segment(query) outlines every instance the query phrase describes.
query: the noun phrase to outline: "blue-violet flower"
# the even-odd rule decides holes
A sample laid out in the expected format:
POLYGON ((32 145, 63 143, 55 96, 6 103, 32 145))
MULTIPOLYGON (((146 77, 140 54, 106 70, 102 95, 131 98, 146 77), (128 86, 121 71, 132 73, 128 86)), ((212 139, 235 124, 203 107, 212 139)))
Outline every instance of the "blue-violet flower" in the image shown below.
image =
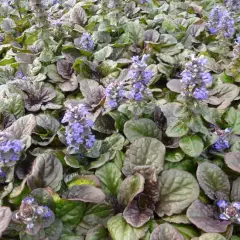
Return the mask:
POLYGON ((82 38, 76 38, 74 41, 75 46, 88 51, 92 51, 94 48, 94 42, 91 35, 88 33, 82 33, 84 34, 80 37, 82 38))
POLYGON ((219 200, 215 202, 218 208, 219 212, 219 217, 221 220, 230 221, 234 223, 240 224, 240 202, 233 202, 231 203, 225 200, 219 200))
POLYGON ((224 151, 226 149, 230 148, 230 145, 228 140, 228 136, 231 131, 229 128, 224 129, 226 130, 217 129, 214 133, 218 135, 219 137, 216 143, 213 144, 213 148, 217 151, 224 151))
POLYGON ((3 132, 0 132, 0 163, 6 164, 5 163, 18 161, 20 157, 21 151, 23 150, 23 146, 20 140, 12 139, 9 136, 9 135, 3 132))
POLYGON ((230 38, 234 36, 233 35, 235 31, 234 22, 235 24, 233 17, 232 19, 231 14, 228 10, 221 6, 215 6, 210 13, 208 27, 211 34, 218 34, 218 35, 226 38, 230 38))
POLYGON ((225 3, 228 8, 232 10, 239 9, 240 9, 240 1, 238 0, 225 0, 225 3))
POLYGON ((207 87, 211 86, 213 78, 212 77, 210 73, 206 71, 205 64, 207 63, 207 59, 206 59, 202 56, 201 55, 198 59, 194 56, 192 56, 192 61, 188 62, 186 65, 185 69, 181 74, 182 78, 181 83, 182 81, 182 94, 183 96, 192 97, 198 100, 204 100, 208 98, 208 92, 207 87))
POLYGON ((26 232, 31 235, 36 235, 40 230, 40 229, 48 227, 55 221, 55 216, 53 212, 46 206, 39 206, 35 199, 32 197, 28 197, 23 199, 19 210, 14 212, 13 217, 12 216, 13 220, 14 221, 18 223, 26 225, 25 230, 26 232))
POLYGON ((88 118, 89 113, 88 112, 84 104, 79 104, 79 105, 69 108, 66 112, 62 120, 62 123, 69 123, 66 127, 66 140, 69 147, 75 149, 73 150, 78 150, 80 146, 82 146, 88 149, 92 148, 95 142, 95 137, 92 133, 91 128, 93 125, 93 121, 88 118))
POLYGON ((148 87, 148 84, 151 80, 153 76, 153 72, 149 70, 146 69, 147 67, 146 61, 149 56, 150 55, 143 55, 142 59, 140 61, 139 56, 135 56, 132 58, 133 62, 132 68, 131 68, 129 73, 130 79, 130 91, 124 95, 128 98, 128 99, 137 101, 138 102, 142 100, 143 98, 151 96, 151 91, 148 87))
POLYGON ((115 108, 119 105, 120 101, 124 99, 124 92, 125 94, 124 87, 124 83, 122 82, 111 82, 107 87, 105 93, 106 97, 106 101, 107 105, 111 108, 115 108))

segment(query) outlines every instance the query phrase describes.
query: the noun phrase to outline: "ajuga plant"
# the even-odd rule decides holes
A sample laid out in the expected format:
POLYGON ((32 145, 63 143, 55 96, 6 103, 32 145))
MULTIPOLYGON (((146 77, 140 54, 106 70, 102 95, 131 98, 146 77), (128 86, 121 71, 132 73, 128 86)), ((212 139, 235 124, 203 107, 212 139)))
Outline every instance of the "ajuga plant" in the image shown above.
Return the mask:
POLYGON ((240 39, 239 2, 232 0, 200 0, 194 1, 181 0, 128 0, 124 1, 110 0, 45 0, 0 0, 0 240, 95 240, 240 240, 240 208, 239 183, 240 171, 240 100, 239 93, 240 39))

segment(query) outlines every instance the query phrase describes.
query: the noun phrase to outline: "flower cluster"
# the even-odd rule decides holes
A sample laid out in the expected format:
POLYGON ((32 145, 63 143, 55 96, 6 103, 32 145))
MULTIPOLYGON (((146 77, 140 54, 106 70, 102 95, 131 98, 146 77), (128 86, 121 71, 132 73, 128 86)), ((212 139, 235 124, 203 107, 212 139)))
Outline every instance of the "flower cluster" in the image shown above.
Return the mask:
POLYGON ((14 80, 18 79, 25 80, 29 80, 29 77, 24 75, 24 73, 20 70, 18 71, 17 71, 15 75, 15 79, 14 80))
POLYGON ((240 202, 233 202, 231 203, 225 200, 218 200, 216 203, 216 204, 218 207, 219 212, 219 216, 218 217, 222 220, 230 221, 234 223, 240 224, 240 202))
POLYGON ((221 36, 226 38, 230 38, 234 36, 233 35, 235 31, 234 23, 235 23, 233 18, 231 17, 231 13, 226 9, 225 8, 220 6, 215 6, 210 13, 208 27, 211 34, 217 34, 221 36))
POLYGON ((116 108, 120 102, 120 101, 124 99, 124 95, 125 91, 124 90, 124 86, 123 82, 111 82, 106 89, 105 93, 106 97, 106 101, 110 108, 116 108))
POLYGON ((153 76, 153 72, 149 70, 146 69, 147 66, 146 61, 149 56, 147 55, 143 55, 142 59, 140 61, 139 56, 135 56, 132 58, 133 62, 133 66, 130 70, 130 76, 131 80, 130 87, 131 89, 127 95, 126 93, 126 97, 131 100, 141 101, 144 97, 148 97, 151 96, 151 92, 149 88, 148 89, 148 84, 152 78, 153 76))
POLYGON ((23 150, 23 146, 20 140, 16 140, 10 139, 10 137, 6 134, 2 132, 0 134, 0 163, 4 163, 3 164, 10 162, 14 162, 19 160, 21 151, 23 150))
POLYGON ((23 224, 26 226, 25 230, 28 234, 32 235, 36 235, 40 230, 40 229, 48 227, 55 221, 55 216, 53 212, 46 206, 39 206, 38 204, 33 197, 28 197, 24 199, 23 199, 19 210, 14 212, 13 217, 13 221, 17 222, 18 223, 23 224))
POLYGON ((62 123, 69 123, 66 127, 66 140, 69 147, 75 149, 73 150, 78 150, 80 146, 82 146, 88 149, 92 148, 95 142, 95 136, 93 135, 91 131, 91 127, 93 126, 93 121, 87 118, 88 114, 89 114, 87 110, 86 109, 85 105, 81 104, 78 105, 70 108, 66 111, 66 112, 62 120, 62 123))
POLYGON ((192 56, 192 61, 186 64, 185 70, 181 73, 182 79, 182 81, 181 79, 183 89, 182 91, 182 95, 195 98, 195 99, 200 100, 204 100, 208 98, 208 92, 207 87, 212 85, 212 77, 210 73, 206 71, 205 64, 207 63, 207 59, 206 59, 202 56, 201 55, 198 59, 194 56, 192 56))
POLYGON ((239 0, 225 0, 225 3, 228 8, 232 10, 239 9, 240 9, 240 4, 239 0))
POLYGON ((230 146, 228 139, 227 140, 228 134, 232 131, 228 128, 224 130, 218 129, 215 130, 217 131, 213 132, 219 136, 219 137, 216 143, 213 144, 213 148, 218 151, 224 151, 224 150, 229 148, 230 146))
POLYGON ((84 34, 80 37, 82 38, 76 38, 74 41, 75 46, 79 47, 80 48, 88 51, 92 51, 94 48, 94 42, 91 35, 88 33, 82 33, 84 34))

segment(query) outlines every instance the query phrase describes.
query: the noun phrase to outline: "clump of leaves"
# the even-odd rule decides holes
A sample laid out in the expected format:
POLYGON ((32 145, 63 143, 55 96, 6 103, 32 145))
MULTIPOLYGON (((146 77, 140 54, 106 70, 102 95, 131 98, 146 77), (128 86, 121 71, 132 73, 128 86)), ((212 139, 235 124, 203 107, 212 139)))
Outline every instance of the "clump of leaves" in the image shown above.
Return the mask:
POLYGON ((0 0, 0 239, 64 240, 68 239, 161 240, 239 240, 240 207, 239 190, 240 157, 239 52, 239 1, 184 1, 128 0, 124 1, 110 0, 50 0, 44 1, 0 0))

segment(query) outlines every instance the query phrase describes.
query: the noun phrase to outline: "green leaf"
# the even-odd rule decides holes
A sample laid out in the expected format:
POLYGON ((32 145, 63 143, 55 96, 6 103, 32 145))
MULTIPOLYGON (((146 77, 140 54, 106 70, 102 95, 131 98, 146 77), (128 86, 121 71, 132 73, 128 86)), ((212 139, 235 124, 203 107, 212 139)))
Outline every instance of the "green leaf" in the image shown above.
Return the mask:
POLYGON ((62 233, 63 227, 62 221, 58 219, 56 219, 54 223, 49 227, 44 229, 46 236, 49 240, 57 240, 61 237, 62 233))
POLYGON ((106 224, 108 219, 114 214, 114 210, 111 204, 108 204, 104 203, 102 204, 87 204, 87 206, 83 216, 83 221, 86 223, 91 225, 106 224))
POLYGON ((170 216, 174 214, 180 214, 184 210, 194 201, 198 198, 200 190, 197 182, 191 174, 187 172, 174 169, 169 170, 165 170, 159 178, 159 185, 160 201, 156 207, 156 212, 160 217, 165 215, 170 216))
POLYGON ((18 94, 14 94, 16 95, 10 95, 12 96, 5 101, 6 105, 6 109, 5 110, 9 113, 14 115, 16 117, 14 118, 19 118, 23 116, 25 111, 24 108, 24 102, 22 98, 23 97, 18 94))
POLYGON ((78 155, 71 155, 67 154, 64 158, 65 161, 67 165, 73 168, 80 168, 80 163, 79 161, 80 159, 78 155))
POLYGON ((184 153, 192 157, 196 157, 200 155, 201 155, 202 152, 204 148, 204 145, 202 139, 198 136, 194 135, 194 136, 187 135, 189 136, 185 136, 180 139, 179 144, 180 148, 182 149, 184 153))
POLYGON ((101 181, 101 185, 105 194, 116 197, 121 183, 122 183, 122 175, 121 171, 116 165, 114 162, 110 162, 108 163, 107 163, 96 171, 95 174, 100 180, 101 181))
POLYGON ((110 160, 110 153, 108 152, 105 153, 100 155, 100 156, 97 160, 90 163, 90 165, 89 170, 98 168, 102 166, 107 162, 110 160))
POLYGON ((187 217, 186 215, 175 215, 171 216, 167 217, 167 216, 162 218, 164 221, 172 223, 181 224, 181 223, 185 224, 189 224, 191 223, 187 217))
POLYGON ((115 133, 113 134, 109 137, 107 137, 103 140, 101 150, 102 152, 106 152, 111 150, 118 151, 122 150, 122 149, 124 145, 125 138, 120 134, 119 133, 115 133))
POLYGON ((226 114, 224 120, 225 118, 225 120, 228 124, 228 125, 231 129, 232 133, 236 134, 240 134, 240 111, 235 109, 236 108, 231 107, 226 114))
POLYGON ((163 169, 165 153, 166 150, 164 145, 158 140, 153 138, 144 137, 137 140, 132 143, 126 153, 126 155, 123 168, 122 170, 125 175, 130 175, 134 172, 134 168, 137 166, 144 166, 148 165, 156 167, 157 173, 161 172, 163 169))
MULTIPOLYGON (((226 238, 220 234, 216 233, 206 233, 202 235, 199 237, 199 240, 226 240, 226 238)), ((231 240, 233 240, 232 237, 231 240)))
POLYGON ((108 46, 105 47, 98 51, 94 53, 94 60, 99 61, 103 61, 111 55, 113 51, 112 47, 108 46))
POLYGON ((47 206, 52 209, 54 209, 54 205, 52 196, 51 195, 49 190, 47 189, 42 188, 39 188, 35 189, 31 192, 31 196, 36 200, 38 204, 43 206, 47 206))
POLYGON ((106 240, 108 237, 108 233, 106 229, 102 226, 98 226, 94 228, 89 230, 86 236, 86 239, 84 240, 106 240))
POLYGON ((171 149, 167 150, 166 154, 165 159, 170 162, 179 162, 183 159, 185 155, 183 151, 179 148, 175 148, 177 149, 171 149))
POLYGON ((203 190, 208 197, 214 200, 217 198, 217 192, 222 193, 226 195, 227 196, 229 196, 230 190, 230 184, 228 178, 228 177, 219 167, 214 164, 213 164, 206 162, 201 164, 200 164, 197 170, 197 178, 200 185, 203 190))
MULTIPOLYGON (((193 225, 181 224, 171 224, 188 240, 192 239, 191 240, 195 237, 199 236, 199 232, 193 225)), ((190 224, 190 221, 189 222, 190 224)))
POLYGON ((156 138, 160 140, 161 140, 162 133, 161 131, 153 121, 149 119, 141 118, 143 119, 134 120, 130 120, 125 123, 124 128, 124 133, 130 142, 132 142, 142 137, 149 137, 156 138))
POLYGON ((38 188, 50 187, 55 191, 57 191, 60 187, 60 183, 63 178, 63 168, 61 163, 55 156, 48 153, 43 153, 45 154, 40 154, 34 161, 31 173, 28 175, 27 180, 28 185, 32 190, 38 188))
MULTIPOLYGON (((141 25, 140 23, 133 22, 129 21, 131 22, 128 22, 125 29, 125 33, 127 34, 128 40, 132 42, 133 43, 141 43, 144 39, 144 30, 141 25)), ((126 42, 128 42, 127 40, 126 42)))
POLYGON ((170 137, 181 137, 187 134, 189 130, 188 126, 184 122, 176 121, 178 122, 173 122, 173 123, 169 125, 166 131, 167 136, 170 137))
POLYGON ((186 239, 182 236, 182 234, 178 232, 179 231, 170 224, 166 223, 164 223, 155 228, 152 233, 150 237, 150 240, 182 240, 186 239))
POLYGON ((144 190, 144 185, 145 181, 144 177, 140 174, 137 173, 137 174, 129 176, 123 181, 120 187, 117 198, 118 198, 118 202, 123 205, 128 205, 134 198, 136 196, 144 190))
POLYGON ((57 194, 53 194, 53 197, 55 205, 55 212, 57 217, 65 224, 72 226, 76 226, 83 218, 83 214, 85 210, 85 203, 80 201, 72 201, 65 199, 60 198, 57 194))
POLYGON ((66 80, 62 78, 58 73, 57 68, 55 64, 50 64, 52 65, 48 65, 47 68, 47 75, 50 79, 50 82, 54 83, 63 82, 66 80))
POLYGON ((108 228, 108 229, 113 240, 138 240, 143 237, 148 229, 148 225, 146 224, 143 226, 139 228, 133 228, 131 225, 127 224, 122 215, 123 214, 119 214, 109 219, 109 220, 107 224, 108 228))
POLYGON ((2 234, 7 228, 10 222, 12 217, 12 213, 10 208, 8 207, 0 207, 0 236, 1 238, 2 234))

